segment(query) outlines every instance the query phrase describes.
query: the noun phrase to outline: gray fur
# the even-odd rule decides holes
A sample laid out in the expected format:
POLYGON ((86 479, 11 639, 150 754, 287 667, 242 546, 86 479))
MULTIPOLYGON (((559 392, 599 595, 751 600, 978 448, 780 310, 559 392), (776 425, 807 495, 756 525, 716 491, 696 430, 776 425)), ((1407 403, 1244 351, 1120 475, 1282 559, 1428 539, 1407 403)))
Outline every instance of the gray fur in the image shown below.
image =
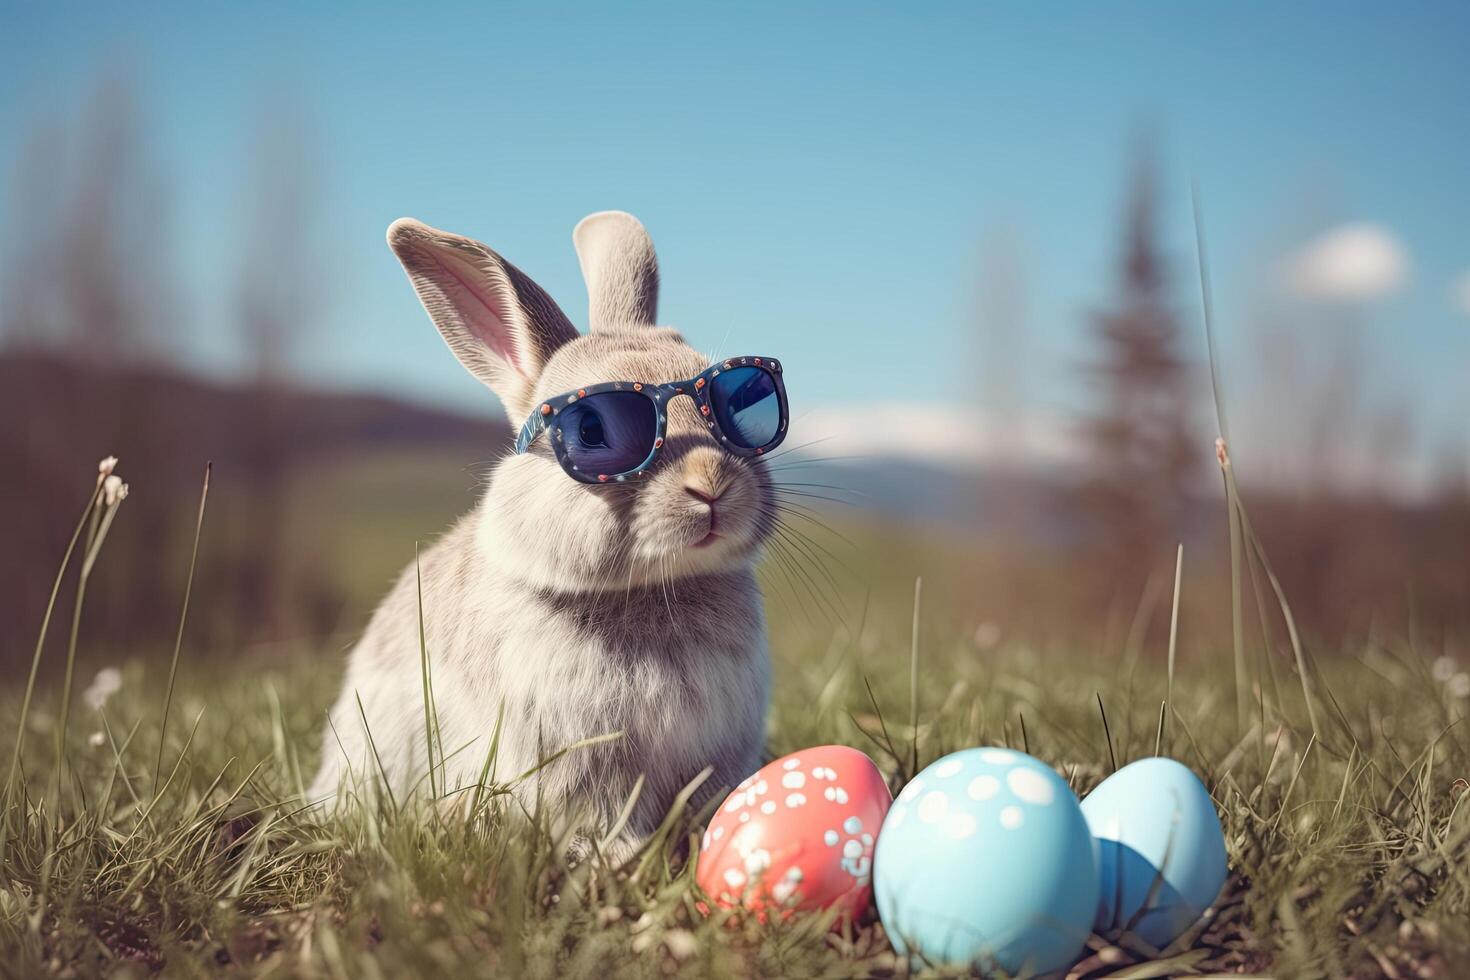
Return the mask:
MULTIPOLYGON (((764 467, 721 451, 687 398, 668 406, 668 434, 659 466, 639 485, 584 486, 563 474, 545 443, 500 461, 478 506, 421 556, 423 617, 450 790, 477 783, 498 713, 505 711, 497 773, 502 778, 531 769, 542 758, 577 740, 616 731, 621 739, 569 753, 520 787, 528 806, 534 796, 607 826, 642 776, 647 780, 615 852, 627 854, 657 825, 677 792, 706 767, 714 768, 704 794, 735 783, 758 768, 771 678, 763 610, 753 568, 772 528, 773 492, 764 467)), ((576 239, 592 299, 593 333, 578 336, 545 292, 484 245, 405 220, 394 223, 388 237, 440 332, 465 366, 497 391, 516 425, 543 398, 605 380, 669 381, 693 377, 707 362, 669 328, 643 325, 655 315, 658 276, 651 243, 636 218, 605 212, 579 224, 576 239)), ((376 611, 350 658, 342 696, 333 708, 312 798, 333 798, 350 780, 366 785, 375 778, 379 759, 396 798, 428 788, 416 578, 411 564, 376 611)))

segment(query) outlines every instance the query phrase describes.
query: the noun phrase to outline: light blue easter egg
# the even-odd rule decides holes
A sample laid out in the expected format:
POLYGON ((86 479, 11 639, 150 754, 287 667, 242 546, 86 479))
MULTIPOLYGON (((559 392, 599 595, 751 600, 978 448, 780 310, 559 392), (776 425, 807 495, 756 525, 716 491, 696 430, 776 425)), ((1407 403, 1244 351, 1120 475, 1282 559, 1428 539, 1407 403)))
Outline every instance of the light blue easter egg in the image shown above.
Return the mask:
POLYGON ((953 753, 929 765, 901 791, 882 824, 874 855, 874 886, 881 920, 895 949, 918 963, 998 967, 1011 974, 1049 972, 1074 964, 1088 939, 1098 902, 1097 870, 1091 837, 1073 792, 1054 770, 1031 756, 1005 748, 972 748, 953 753))
POLYGON ((1219 819, 1207 789, 1187 767, 1169 758, 1149 758, 1130 763, 1105 780, 1082 801, 1081 809, 1099 846, 1100 895, 1095 926, 1101 934, 1126 927, 1160 949, 1187 930, 1217 897, 1227 877, 1226 849, 1219 819), (1159 887, 1149 900, 1157 879, 1159 887))

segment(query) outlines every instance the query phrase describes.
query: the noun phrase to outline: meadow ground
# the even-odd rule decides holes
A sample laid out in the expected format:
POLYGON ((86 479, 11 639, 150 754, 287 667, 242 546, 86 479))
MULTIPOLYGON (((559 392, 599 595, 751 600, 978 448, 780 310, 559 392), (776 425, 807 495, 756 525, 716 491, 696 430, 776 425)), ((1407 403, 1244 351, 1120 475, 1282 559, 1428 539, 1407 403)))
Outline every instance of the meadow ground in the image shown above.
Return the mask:
MULTIPOLYGON (((0 825, 0 974, 19 976, 225 975, 383 977, 438 976, 903 975, 873 915, 841 935, 816 916, 762 924, 743 916, 703 917, 685 854, 705 815, 676 809, 642 855, 616 869, 596 859, 569 867, 564 838, 511 802, 512 775, 493 774, 469 820, 446 820, 435 807, 389 804, 330 823, 300 805, 317 756, 320 721, 341 676, 337 651, 302 651, 231 660, 192 658, 187 647, 175 675, 167 657, 129 660, 104 704, 91 665, 78 673, 65 709, 62 685, 42 682, 25 708, 25 685, 16 677, 0 705, 0 765, 14 762, 0 825)), ((1404 644, 1369 644, 1317 664, 1258 646, 1181 652, 1176 667, 1133 642, 1086 648, 999 641, 940 603, 915 609, 913 593, 890 579, 826 616, 818 582, 770 568, 772 642, 778 679, 768 732, 769 756, 834 741, 868 750, 897 789, 920 767, 951 750, 980 744, 1022 747, 1056 767, 1081 796, 1125 762, 1160 752, 1179 758, 1202 776, 1223 817, 1232 875, 1217 907, 1173 947, 1156 951, 1131 935, 1095 937, 1076 975, 1131 977, 1195 974, 1470 976, 1470 737, 1458 722, 1468 707, 1462 681, 1404 644)))

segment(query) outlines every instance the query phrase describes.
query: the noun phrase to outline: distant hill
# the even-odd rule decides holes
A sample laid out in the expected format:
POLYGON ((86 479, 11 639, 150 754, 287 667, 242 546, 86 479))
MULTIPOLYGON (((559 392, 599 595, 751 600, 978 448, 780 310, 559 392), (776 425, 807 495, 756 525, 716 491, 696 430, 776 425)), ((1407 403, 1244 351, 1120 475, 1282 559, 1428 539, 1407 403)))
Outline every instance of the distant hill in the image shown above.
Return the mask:
MULTIPOLYGON (((414 552, 470 507, 488 466, 509 447, 510 428, 489 409, 484 419, 375 395, 210 380, 165 367, 83 365, 47 355, 5 352, 0 364, 0 668, 27 664, 58 562, 94 482, 96 459, 115 453, 132 490, 89 591, 81 645, 86 651, 170 647, 176 626, 200 481, 206 459, 215 462, 210 501, 189 636, 198 649, 236 650, 254 642, 340 634, 360 628, 378 595, 414 552)), ((888 525, 888 543, 930 540, 904 529, 926 524, 945 546, 991 570, 997 581, 970 586, 993 602, 1000 586, 1061 607, 1064 583, 1078 598, 1126 616, 1142 589, 1114 579, 1091 551, 1099 527, 1084 505, 1086 470, 1079 466, 944 465, 940 460, 883 454, 855 460, 828 447, 829 461, 784 456, 774 466, 802 505, 836 512, 843 527, 888 525)), ((1449 495, 1418 505, 1372 498, 1247 488, 1251 516, 1304 629, 1333 637, 1417 618, 1421 637, 1438 624, 1470 634, 1470 494, 1449 495)), ((1216 492, 1181 506, 1188 572, 1199 598, 1201 575, 1222 581, 1228 554, 1223 503, 1216 492)), ((53 665, 69 624, 69 587, 52 627, 53 665)), ((1170 567, 1172 550, 1151 560, 1170 567)))
POLYGON ((290 582, 280 566, 289 480, 314 461, 398 449, 438 449, 467 461, 491 459, 508 447, 510 434, 505 424, 378 396, 209 380, 168 367, 87 365, 40 353, 0 352, 0 504, 0 666, 29 658, 57 564, 94 480, 96 460, 114 454, 133 490, 108 542, 107 568, 88 599, 86 627, 134 646, 166 641, 176 622, 188 542, 205 462, 215 463, 208 528, 211 541, 200 570, 235 613, 199 622, 206 637, 219 624, 216 642, 240 642, 302 628, 292 611, 277 606, 306 597, 324 609, 334 604, 314 582, 290 582))

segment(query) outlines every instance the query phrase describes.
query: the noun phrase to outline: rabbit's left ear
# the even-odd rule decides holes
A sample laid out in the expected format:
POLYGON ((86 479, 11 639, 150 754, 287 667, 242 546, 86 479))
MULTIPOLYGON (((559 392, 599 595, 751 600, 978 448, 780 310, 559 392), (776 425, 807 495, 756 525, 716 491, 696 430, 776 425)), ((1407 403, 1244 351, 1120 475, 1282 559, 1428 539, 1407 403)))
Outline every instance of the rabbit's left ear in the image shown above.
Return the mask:
POLYGON ((411 218, 402 218, 391 225, 386 236, 431 319, 460 362, 499 396, 515 423, 529 411, 535 383, 548 359, 560 346, 578 337, 575 328, 553 300, 531 279, 484 244, 472 239, 435 229, 411 218))
POLYGON ((643 225, 633 215, 619 211, 604 211, 587 216, 574 228, 573 239, 589 294, 589 323, 593 331, 623 326, 646 326, 656 323, 659 282, 657 259, 651 239, 643 225))

